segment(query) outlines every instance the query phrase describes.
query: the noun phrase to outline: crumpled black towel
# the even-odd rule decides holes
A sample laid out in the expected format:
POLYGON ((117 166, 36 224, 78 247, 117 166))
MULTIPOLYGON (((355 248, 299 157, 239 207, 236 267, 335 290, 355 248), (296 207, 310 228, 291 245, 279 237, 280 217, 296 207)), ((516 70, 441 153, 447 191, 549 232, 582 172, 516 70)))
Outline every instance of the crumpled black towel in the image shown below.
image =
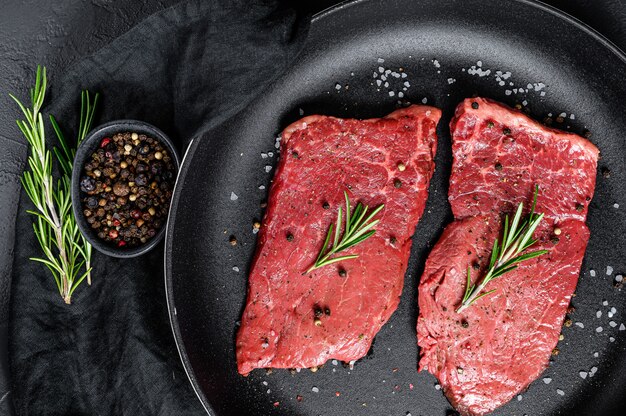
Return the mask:
MULTIPOLYGON (((74 293, 72 306, 66 306, 59 295, 51 275, 39 264, 27 259, 40 251, 32 231, 32 218, 24 213, 31 205, 23 193, 18 212, 10 316, 10 361, 15 408, 18 415, 198 415, 205 413, 186 379, 170 330, 164 293, 162 245, 148 254, 136 259, 122 260, 94 254, 93 286, 83 285, 74 293)), ((221 0, 208 2, 198 0, 177 5, 149 18, 102 50, 74 67, 66 74, 51 74, 51 87, 44 112, 56 115, 68 136, 75 132, 80 88, 103 93, 97 123, 122 118, 136 118, 156 125, 178 143, 181 154, 190 139, 219 125, 242 109, 290 64, 299 51, 306 33, 308 18, 279 1, 221 0)))

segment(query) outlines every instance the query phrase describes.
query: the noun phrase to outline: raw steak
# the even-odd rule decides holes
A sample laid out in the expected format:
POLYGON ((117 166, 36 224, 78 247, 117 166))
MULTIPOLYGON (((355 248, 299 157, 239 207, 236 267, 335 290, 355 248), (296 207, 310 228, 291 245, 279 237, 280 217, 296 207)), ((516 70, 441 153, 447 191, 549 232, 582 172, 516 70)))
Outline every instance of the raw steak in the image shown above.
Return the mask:
POLYGON ((286 128, 282 135, 281 157, 270 192, 268 209, 262 224, 249 280, 248 296, 236 342, 238 369, 244 375, 256 368, 299 368, 316 367, 331 359, 347 361, 356 360, 366 355, 377 332, 397 308, 410 251, 412 234, 424 209, 436 151, 436 126, 441 114, 440 110, 426 106, 412 106, 394 112, 381 119, 357 120, 318 116, 306 117, 286 128), (338 207, 344 203, 344 191, 348 191, 353 209, 358 201, 372 209, 384 202, 385 207, 376 217, 380 219, 375 235, 340 254, 359 254, 357 258, 322 267, 307 274, 303 274, 314 262, 323 243, 330 224, 336 221, 338 207), (320 326, 315 325, 315 311, 323 311, 320 326))
POLYGON ((437 377, 448 399, 464 415, 483 415, 507 402, 537 378, 548 365, 549 358, 558 341, 562 323, 576 285, 589 234, 584 221, 594 189, 598 151, 590 142, 576 135, 544 127, 519 112, 489 100, 477 98, 464 100, 458 107, 451 123, 454 159, 448 197, 456 220, 445 229, 427 260, 419 288, 418 343, 420 347, 420 370, 427 370, 437 377), (536 211, 546 215, 534 237, 541 241, 530 250, 548 249, 549 253, 520 264, 519 268, 489 283, 485 289, 498 291, 479 300, 460 313, 456 312, 464 293, 468 266, 472 266, 472 282, 482 278, 488 263, 493 241, 501 236, 503 214, 512 212, 521 201, 530 206, 535 185, 539 187, 536 211))

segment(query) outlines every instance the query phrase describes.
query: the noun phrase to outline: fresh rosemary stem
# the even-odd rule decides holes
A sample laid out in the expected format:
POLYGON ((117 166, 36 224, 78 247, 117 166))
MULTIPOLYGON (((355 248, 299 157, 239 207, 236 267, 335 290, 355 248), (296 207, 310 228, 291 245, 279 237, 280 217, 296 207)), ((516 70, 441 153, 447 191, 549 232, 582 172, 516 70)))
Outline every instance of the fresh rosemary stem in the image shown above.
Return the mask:
POLYGON ((523 203, 519 204, 513 218, 509 223, 509 215, 505 216, 504 227, 501 244, 495 239, 487 272, 478 285, 471 283, 471 266, 467 267, 467 279, 465 292, 461 304, 455 312, 460 313, 479 299, 496 291, 495 289, 486 292, 482 292, 489 282, 517 268, 519 263, 548 253, 548 250, 540 250, 524 253, 524 251, 534 245, 538 241, 532 238, 534 233, 545 214, 536 214, 535 211, 538 189, 536 185, 530 215, 523 221, 521 220, 523 209, 523 203))
MULTIPOLYGON (((26 108, 15 96, 10 95, 23 113, 25 120, 17 120, 17 124, 31 148, 31 153, 28 159, 28 169, 24 173, 21 181, 27 195, 36 209, 26 211, 35 217, 33 227, 35 235, 45 256, 30 259, 45 264, 52 274, 62 299, 66 304, 70 304, 72 295, 78 286, 91 272, 90 258, 92 249, 80 233, 72 212, 71 195, 71 171, 75 150, 68 146, 55 120, 51 116, 51 122, 59 140, 62 149, 53 148, 60 167, 61 176, 54 186, 52 152, 46 149, 46 138, 43 117, 40 112, 43 105, 47 85, 46 70, 39 66, 37 70, 35 86, 30 90, 31 108, 26 108)), ((91 126, 97 94, 91 104, 88 92, 84 91, 82 96, 80 141, 91 126)))
POLYGON ((369 207, 358 203, 352 212, 349 198, 347 192, 344 191, 345 203, 345 223, 342 225, 344 219, 341 205, 339 208, 336 223, 330 225, 327 234, 326 239, 321 249, 315 262, 304 274, 306 274, 316 269, 337 262, 356 258, 359 256, 355 254, 331 257, 337 253, 343 251, 360 243, 372 236, 377 231, 373 229, 379 222, 379 219, 374 220, 374 217, 384 208, 384 204, 379 205, 367 216, 369 207), (333 242, 330 241, 334 234, 333 242))

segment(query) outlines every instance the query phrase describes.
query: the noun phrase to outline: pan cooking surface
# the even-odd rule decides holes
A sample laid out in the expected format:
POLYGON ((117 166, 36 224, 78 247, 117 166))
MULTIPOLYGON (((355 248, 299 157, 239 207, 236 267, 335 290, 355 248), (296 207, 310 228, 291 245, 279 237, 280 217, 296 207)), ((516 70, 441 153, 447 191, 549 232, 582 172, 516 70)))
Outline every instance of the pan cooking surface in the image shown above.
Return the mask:
POLYGON ((591 234, 568 326, 563 328, 564 338, 545 373, 518 397, 492 414, 503 415, 610 414, 621 407, 626 384, 626 296, 618 281, 626 271, 626 149, 625 138, 626 60, 615 48, 585 27, 543 5, 525 1, 370 0, 347 3, 315 17, 307 44, 294 66, 261 97, 219 133, 194 140, 184 161, 173 202, 166 241, 166 285, 173 329, 189 378, 208 412, 213 415, 447 415, 452 409, 430 373, 416 373, 418 353, 416 344, 417 288, 426 256, 452 217, 446 200, 451 161, 449 121, 455 107, 463 98, 478 95, 521 106, 538 120, 549 118, 554 126, 581 134, 591 132, 590 139, 601 151, 596 192, 587 218, 591 234), (275 138, 286 125, 304 115, 317 114, 362 118, 383 116, 407 101, 442 107, 444 115, 438 127, 439 145, 427 208, 417 228, 399 308, 377 336, 372 351, 352 368, 330 361, 317 372, 276 370, 271 375, 259 369, 246 378, 237 374, 234 351, 236 330, 245 301, 248 273, 255 246, 254 221, 259 220, 278 157, 275 138), (231 235, 238 240, 236 247, 228 243, 231 235))

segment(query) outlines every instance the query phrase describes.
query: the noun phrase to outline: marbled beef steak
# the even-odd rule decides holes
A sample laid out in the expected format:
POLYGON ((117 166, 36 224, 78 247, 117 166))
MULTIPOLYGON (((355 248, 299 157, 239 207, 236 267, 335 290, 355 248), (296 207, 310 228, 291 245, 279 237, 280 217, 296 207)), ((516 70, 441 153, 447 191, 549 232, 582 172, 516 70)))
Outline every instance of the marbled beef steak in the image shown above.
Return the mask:
POLYGON ((396 309, 399 301, 411 246, 411 237, 425 206, 430 178, 433 173, 436 148, 436 126, 442 113, 437 108, 415 105, 394 112, 381 119, 357 120, 318 116, 306 117, 286 128, 282 135, 280 160, 269 195, 268 208, 259 233, 256 253, 249 278, 248 296, 236 342, 238 369, 244 375, 256 368, 303 368, 319 366, 331 358, 350 362, 366 355, 376 334, 396 309), (373 207, 384 204, 374 236, 341 254, 358 254, 359 258, 328 265, 304 274, 314 261, 324 242, 329 225, 336 220, 338 208, 344 201, 344 191, 348 192, 351 201, 373 207), (315 325, 316 311, 324 311, 320 325, 315 325))
POLYGON ((576 286, 589 234, 585 221, 588 207, 594 192, 598 151, 588 140, 573 134, 547 128, 517 111, 487 99, 475 98, 460 103, 450 124, 453 142, 453 162, 449 193, 449 199, 455 219, 445 230, 428 258, 419 288, 418 342, 420 349, 420 370, 427 370, 437 377, 448 399, 464 415, 483 415, 504 404, 525 388, 542 373, 557 342, 565 314, 576 286), (489 283, 485 290, 497 289, 494 293, 478 300, 460 313, 456 312, 464 293, 468 266, 472 266, 472 280, 476 282, 485 272, 494 240, 501 235, 503 214, 510 214, 521 201, 529 208, 535 186, 539 188, 536 211, 546 215, 534 235, 540 242, 531 250, 548 249, 548 254, 520 263, 519 268, 489 283))

